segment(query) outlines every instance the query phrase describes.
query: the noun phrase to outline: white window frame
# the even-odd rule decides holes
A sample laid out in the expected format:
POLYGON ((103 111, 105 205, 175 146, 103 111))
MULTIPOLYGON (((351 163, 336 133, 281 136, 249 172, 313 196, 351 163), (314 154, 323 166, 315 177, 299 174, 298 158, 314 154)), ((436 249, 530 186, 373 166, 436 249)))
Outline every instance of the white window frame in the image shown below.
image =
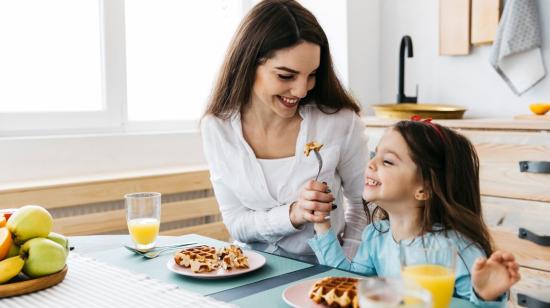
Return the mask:
MULTIPOLYGON (((125 12, 124 8, 125 0, 99 0, 100 8, 101 67, 103 110, 99 111, 65 112, 30 112, 0 113, 0 137, 57 135, 99 133, 116 133, 148 131, 198 131, 198 120, 158 121, 128 121, 127 112, 126 65, 125 38, 125 12)), ((249 0, 240 0, 243 14, 254 4, 249 0)))

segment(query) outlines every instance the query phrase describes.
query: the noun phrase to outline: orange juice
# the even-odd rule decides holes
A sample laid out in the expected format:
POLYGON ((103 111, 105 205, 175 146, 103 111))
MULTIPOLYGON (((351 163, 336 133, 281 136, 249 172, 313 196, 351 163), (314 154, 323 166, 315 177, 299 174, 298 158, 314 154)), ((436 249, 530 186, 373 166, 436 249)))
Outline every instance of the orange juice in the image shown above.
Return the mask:
POLYGON ((128 228, 131 235, 134 241, 138 244, 145 245, 153 243, 155 241, 159 231, 160 220, 153 218, 137 218, 128 221, 128 228))
POLYGON ((421 264, 417 265, 406 266, 402 272, 403 279, 410 279, 416 282, 417 284, 426 289, 432 294, 433 308, 446 308, 450 306, 454 288, 454 284, 455 278, 454 271, 444 266, 436 265, 421 264))

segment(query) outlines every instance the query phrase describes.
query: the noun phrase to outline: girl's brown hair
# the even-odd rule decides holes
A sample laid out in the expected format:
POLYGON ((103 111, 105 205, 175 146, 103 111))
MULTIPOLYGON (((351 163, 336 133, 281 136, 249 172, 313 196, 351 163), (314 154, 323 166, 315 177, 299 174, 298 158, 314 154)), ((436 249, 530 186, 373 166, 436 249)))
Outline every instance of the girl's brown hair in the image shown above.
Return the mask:
POLYGON ((346 91, 340 83, 334 71, 327 38, 323 30, 312 13, 295 1, 289 0, 264 0, 257 4, 242 21, 230 45, 204 115, 213 115, 219 118, 226 119, 243 109, 250 101, 256 68, 272 57, 277 50, 292 47, 305 41, 319 45, 321 49, 320 65, 316 73, 316 86, 300 101, 300 105, 315 102, 324 113, 333 113, 343 108, 349 108, 359 113, 360 107, 346 91))
MULTIPOLYGON (((479 160, 474 147, 467 138, 446 127, 434 123, 418 121, 400 121, 391 128, 400 133, 408 145, 410 157, 417 166, 424 184, 424 190, 429 196, 421 209, 420 222, 422 226, 422 233, 453 230, 477 244, 489 256, 493 250, 492 241, 486 225, 483 220, 479 183, 479 160), (432 229, 438 224, 444 229, 432 229)), ((388 215, 382 208, 370 206, 366 208, 369 218, 380 219, 387 219, 388 215)))

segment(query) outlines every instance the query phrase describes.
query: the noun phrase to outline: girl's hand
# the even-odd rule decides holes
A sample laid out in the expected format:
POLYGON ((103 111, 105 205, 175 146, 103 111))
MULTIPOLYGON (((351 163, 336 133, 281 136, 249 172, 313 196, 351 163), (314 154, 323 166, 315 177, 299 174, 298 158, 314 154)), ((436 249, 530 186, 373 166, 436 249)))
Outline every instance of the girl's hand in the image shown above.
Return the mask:
POLYGON ((496 251, 488 259, 482 258, 478 258, 474 264, 472 274, 472 284, 476 293, 485 301, 492 301, 496 299, 505 292, 510 289, 511 286, 520 280, 519 266, 514 257, 511 253, 496 251))
POLYGON ((314 211, 314 215, 321 217, 322 217, 322 222, 318 222, 314 223, 314 229, 317 234, 321 235, 327 233, 331 226, 330 220, 325 218, 331 213, 320 212, 316 211, 315 213, 314 211))
POLYGON ((332 209, 332 203, 334 200, 334 196, 329 192, 327 184, 310 180, 302 188, 299 194, 299 199, 290 206, 290 219, 293 226, 297 228, 309 222, 324 222, 324 217, 328 215, 332 209))

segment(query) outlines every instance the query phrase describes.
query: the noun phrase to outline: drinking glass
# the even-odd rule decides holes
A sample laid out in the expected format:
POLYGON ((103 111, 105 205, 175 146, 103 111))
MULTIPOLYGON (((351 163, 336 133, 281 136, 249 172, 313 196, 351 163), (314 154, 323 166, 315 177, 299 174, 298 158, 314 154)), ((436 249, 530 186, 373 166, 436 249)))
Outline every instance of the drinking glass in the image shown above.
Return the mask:
POLYGON ((420 287, 415 283, 410 281, 406 281, 396 278, 391 278, 373 277, 360 280, 358 287, 359 305, 362 308, 402 308, 406 307, 411 308, 431 308, 431 294, 426 290, 420 287))
POLYGON ((126 217, 129 231, 137 249, 140 250, 149 250, 154 247, 159 230, 161 209, 161 194, 156 192, 139 192, 139 193, 125 194, 126 217))
POLYGON ((446 239, 440 239, 427 244, 423 247, 416 247, 408 246, 402 243, 400 245, 401 274, 405 281, 413 281, 423 288, 428 290, 431 294, 434 308, 448 308, 451 302, 454 289, 455 275, 455 269, 457 253, 457 248, 452 242, 446 239))

